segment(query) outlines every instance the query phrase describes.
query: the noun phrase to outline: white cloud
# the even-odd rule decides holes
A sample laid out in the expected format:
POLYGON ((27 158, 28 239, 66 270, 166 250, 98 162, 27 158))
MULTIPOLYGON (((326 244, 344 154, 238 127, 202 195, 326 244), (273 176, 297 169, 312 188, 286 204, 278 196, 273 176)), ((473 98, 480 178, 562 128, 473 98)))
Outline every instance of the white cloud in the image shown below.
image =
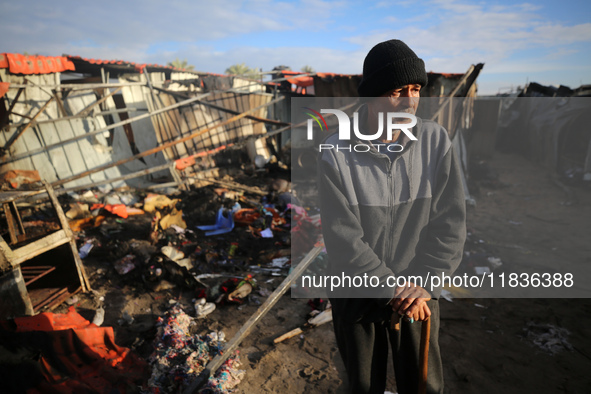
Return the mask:
MULTIPOLYGON (((3 44, 3 51, 39 53, 49 55, 61 54, 67 50, 74 54, 85 54, 87 48, 84 44, 76 50, 78 42, 93 42, 98 47, 108 47, 107 53, 120 54, 127 59, 126 52, 139 53, 156 43, 197 43, 242 36, 253 33, 273 33, 291 30, 305 29, 309 31, 315 31, 327 28, 333 13, 338 11, 342 3, 317 0, 306 0, 296 3, 265 0, 237 1, 227 0, 205 1, 189 1, 173 0, 166 2, 151 0, 128 0, 123 7, 120 1, 106 0, 99 2, 85 2, 66 0, 58 2, 35 1, 5 2, 0 7, 0 36, 11 38, 3 44)), ((129 60, 141 62, 142 58, 129 60)))
POLYGON ((518 72, 528 76, 538 72, 576 70, 578 78, 591 79, 589 55, 582 57, 591 42, 591 23, 571 24, 555 21, 543 16, 541 6, 528 3, 495 5, 485 3, 450 0, 410 1, 391 3, 381 1, 361 7, 350 1, 312 0, 291 1, 259 0, 171 0, 164 2, 153 0, 104 1, 99 2, 27 0, 0 2, 0 35, 4 38, 0 52, 37 53, 56 56, 64 53, 86 57, 163 64, 175 58, 186 59, 199 70, 220 73, 232 64, 245 62, 249 66, 267 70, 282 63, 297 71, 306 64, 321 72, 361 73, 364 55, 377 43, 392 38, 401 38, 426 61, 427 69, 438 72, 464 72, 472 63, 485 62, 485 67, 479 79, 485 81, 488 73, 507 74, 518 72), (375 20, 375 29, 358 34, 360 26, 350 22, 370 9, 379 15, 375 20), (339 40, 348 44, 347 49, 336 49, 342 42, 335 42, 328 33, 339 30, 339 40), (299 32, 312 32, 317 35, 312 48, 299 32), (585 60, 575 64, 565 61, 576 55, 585 60), (257 42, 247 42, 249 37, 256 37, 257 42))
MULTIPOLYGON (((507 6, 494 6, 488 7, 482 3, 470 4, 453 0, 435 0, 430 3, 437 8, 436 17, 425 18, 422 24, 415 23, 399 29, 378 30, 365 35, 350 38, 349 41, 369 49, 375 43, 394 37, 399 38, 406 42, 422 57, 426 60, 427 68, 441 72, 460 72, 467 68, 469 64, 480 62, 486 63, 486 70, 504 70, 501 72, 512 72, 510 67, 502 67, 512 56, 524 51, 560 51, 563 55, 576 53, 576 49, 570 48, 570 44, 591 43, 591 23, 587 23, 570 26, 545 20, 535 12, 539 7, 526 4, 507 6)), ((533 59, 527 66, 534 69, 541 67, 533 59)), ((517 65, 510 61, 511 66, 517 65)))

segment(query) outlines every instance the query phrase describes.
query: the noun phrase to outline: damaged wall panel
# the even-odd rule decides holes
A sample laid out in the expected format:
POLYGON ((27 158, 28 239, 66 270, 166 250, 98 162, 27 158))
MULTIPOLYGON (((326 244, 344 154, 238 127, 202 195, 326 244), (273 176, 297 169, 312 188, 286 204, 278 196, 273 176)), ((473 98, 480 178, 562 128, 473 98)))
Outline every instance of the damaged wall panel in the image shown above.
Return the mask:
MULTIPOLYGON (((213 155, 234 144, 241 143, 249 136, 266 134, 265 119, 268 108, 259 108, 251 119, 240 117, 229 122, 232 117, 270 102, 273 95, 253 92, 262 90, 265 86, 254 81, 210 75, 209 88, 222 82, 231 90, 216 91, 187 98, 163 88, 177 88, 182 91, 202 91, 201 77, 195 74, 179 73, 181 84, 167 79, 166 72, 149 72, 145 69, 137 74, 118 74, 119 84, 108 83, 108 76, 84 78, 60 85, 60 74, 32 75, 25 78, 12 75, 3 70, 0 76, 17 84, 10 88, 5 102, 12 112, 10 123, 0 137, 0 143, 8 149, 2 170, 38 170, 42 178, 58 185, 66 184, 70 187, 90 185, 110 179, 117 179, 111 186, 118 187, 124 184, 121 179, 127 175, 161 167, 169 162, 198 155, 205 157, 196 169, 188 168, 188 175, 195 171, 219 165, 220 158, 213 159, 213 155), (14 106, 10 105, 20 92, 22 96, 14 106), (244 88, 245 92, 236 92, 234 85, 244 88), (213 103, 219 107, 212 107, 204 102, 213 103), (161 152, 156 148, 166 143, 161 152)), ((270 154, 264 140, 251 140, 247 145, 247 153, 252 161, 257 154, 269 158, 270 154)), ((142 173, 130 183, 138 187, 146 186, 146 181, 159 177, 170 177, 170 169, 142 173)))
MULTIPOLYGON (((185 136, 197 130, 211 126, 228 119, 235 114, 244 112, 271 101, 273 95, 263 94, 249 94, 233 92, 213 92, 201 101, 228 109, 225 111, 205 105, 197 102, 189 107, 184 107, 178 111, 169 111, 152 119, 158 143, 166 143, 185 136)), ((174 146, 165 150, 167 159, 174 160, 193 155, 199 152, 238 142, 250 136, 264 134, 266 130, 264 123, 244 118, 225 126, 215 128, 209 132, 174 146)), ((171 94, 160 90, 153 93, 147 102, 154 106, 151 111, 176 103, 177 99, 171 94)), ((252 160, 257 153, 268 158, 270 154, 263 142, 259 140, 254 146, 250 154, 252 160)), ((263 108, 251 115, 261 117, 266 117, 267 110, 263 108)))

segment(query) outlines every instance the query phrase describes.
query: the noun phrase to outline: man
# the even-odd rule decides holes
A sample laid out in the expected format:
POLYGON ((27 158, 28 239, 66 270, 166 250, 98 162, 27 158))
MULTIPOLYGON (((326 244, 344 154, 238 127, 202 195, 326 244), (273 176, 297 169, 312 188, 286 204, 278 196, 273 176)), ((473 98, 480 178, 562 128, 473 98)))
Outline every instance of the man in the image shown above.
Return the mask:
MULTIPOLYGON (((392 349, 398 394, 417 393, 419 377, 419 351, 421 323, 413 323, 431 318, 431 334, 429 346, 427 393, 443 393, 443 374, 438 342, 440 289, 428 287, 429 277, 452 274, 460 262, 465 238, 465 201, 459 166, 446 130, 433 122, 415 118, 418 123, 406 134, 403 127, 388 134, 382 120, 382 134, 374 141, 341 141, 335 133, 325 141, 342 149, 324 150, 319 159, 319 184, 323 233, 329 260, 328 274, 379 278, 379 285, 361 289, 337 289, 331 295, 335 335, 347 372, 351 393, 385 393, 388 347, 392 349), (402 316, 400 330, 389 329, 393 311, 402 316), (359 152, 346 147, 358 143, 370 144, 369 152, 359 152), (408 282, 391 285, 387 278, 412 278, 408 282)), ((358 88, 359 94, 366 102, 359 111, 359 129, 366 135, 378 134, 380 127, 379 115, 396 112, 395 123, 400 125, 411 121, 417 110, 420 89, 428 83, 424 63, 403 41, 389 40, 372 47, 364 61, 362 81, 358 88)))

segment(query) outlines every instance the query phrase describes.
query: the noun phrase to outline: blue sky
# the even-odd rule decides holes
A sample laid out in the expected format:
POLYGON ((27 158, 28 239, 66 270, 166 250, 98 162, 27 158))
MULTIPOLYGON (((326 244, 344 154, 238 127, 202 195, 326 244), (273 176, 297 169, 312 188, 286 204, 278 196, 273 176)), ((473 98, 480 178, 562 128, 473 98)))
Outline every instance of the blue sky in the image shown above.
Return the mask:
POLYGON ((472 64, 483 62, 485 66, 478 80, 480 94, 493 94, 527 82, 565 85, 572 88, 591 83, 591 1, 537 1, 533 2, 440 0, 418 1, 330 1, 314 0, 292 1, 254 0, 171 0, 167 1, 135 0, 70 1, 20 0, 0 3, 0 52, 27 53, 54 56, 67 54, 93 58, 164 64, 177 58, 185 59, 199 71, 221 73, 232 64, 241 63, 267 71, 278 65, 287 65, 296 71, 308 64, 319 72, 361 73, 364 56, 374 44, 390 38, 402 39, 425 61, 428 71, 463 73, 472 64))

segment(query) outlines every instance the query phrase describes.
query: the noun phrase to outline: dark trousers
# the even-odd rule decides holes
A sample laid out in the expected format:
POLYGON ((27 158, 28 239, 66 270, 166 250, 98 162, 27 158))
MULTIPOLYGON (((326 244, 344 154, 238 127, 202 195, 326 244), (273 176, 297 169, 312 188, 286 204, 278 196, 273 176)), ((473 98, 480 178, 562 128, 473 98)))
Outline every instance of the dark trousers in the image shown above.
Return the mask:
MULTIPOLYGON (((338 347, 346 368, 351 392, 357 394, 383 394, 386 387, 388 349, 392 349, 394 370, 398 394, 416 394, 418 390, 419 372, 419 353, 422 322, 410 323, 400 319, 400 331, 390 330, 390 321, 364 322, 351 323, 346 320, 345 316, 341 316, 333 310, 333 324, 338 347)), ((440 317, 438 300, 430 300, 428 305, 432 313, 431 318, 431 330, 429 346, 427 387, 427 393, 443 393, 443 373, 438 338, 440 317)))

